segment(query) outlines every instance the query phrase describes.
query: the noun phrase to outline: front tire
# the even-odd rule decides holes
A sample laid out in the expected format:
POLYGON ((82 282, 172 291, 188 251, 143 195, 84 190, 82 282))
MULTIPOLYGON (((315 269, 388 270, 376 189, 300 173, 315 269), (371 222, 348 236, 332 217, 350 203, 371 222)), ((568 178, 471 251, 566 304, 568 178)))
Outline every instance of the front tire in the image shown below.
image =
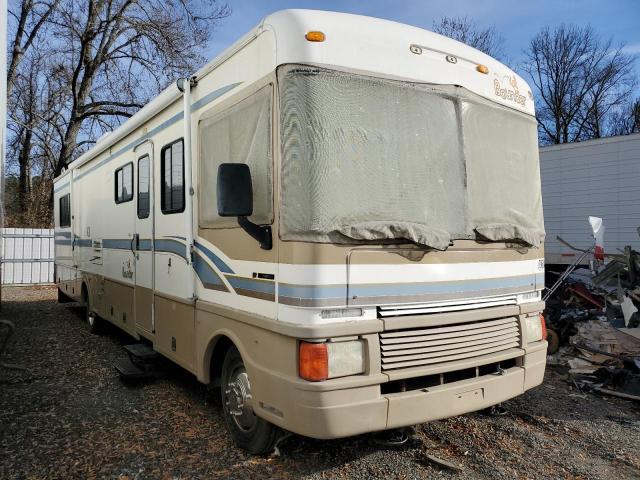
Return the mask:
POLYGON ((560 343, 560 338, 558 333, 553 329, 547 328, 547 341, 548 343, 547 354, 551 355, 556 353, 559 349, 560 343))
POLYGON ((254 414, 252 402, 251 388, 248 375, 239 352, 233 345, 227 352, 223 363, 221 375, 221 396, 224 419, 235 445, 253 454, 264 454, 272 451, 278 439, 279 433, 279 428, 254 414))

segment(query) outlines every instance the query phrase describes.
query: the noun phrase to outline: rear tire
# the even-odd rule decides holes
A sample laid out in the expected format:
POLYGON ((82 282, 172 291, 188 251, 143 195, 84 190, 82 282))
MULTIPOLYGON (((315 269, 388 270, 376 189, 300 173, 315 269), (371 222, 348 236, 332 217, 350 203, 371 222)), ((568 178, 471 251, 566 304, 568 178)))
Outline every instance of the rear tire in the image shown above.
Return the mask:
POLYGON ((279 437, 280 429, 274 425, 255 415, 253 410, 250 383, 245 367, 239 352, 235 346, 231 346, 227 352, 223 363, 221 377, 221 397, 223 413, 227 427, 236 446, 254 454, 264 454, 272 451, 279 437))
POLYGON ((99 334, 101 330, 101 320, 96 313, 92 311, 91 306, 90 297, 86 288, 83 285, 82 292, 82 298, 84 303, 84 307, 83 316, 85 322, 87 323, 89 332, 93 334, 99 334))

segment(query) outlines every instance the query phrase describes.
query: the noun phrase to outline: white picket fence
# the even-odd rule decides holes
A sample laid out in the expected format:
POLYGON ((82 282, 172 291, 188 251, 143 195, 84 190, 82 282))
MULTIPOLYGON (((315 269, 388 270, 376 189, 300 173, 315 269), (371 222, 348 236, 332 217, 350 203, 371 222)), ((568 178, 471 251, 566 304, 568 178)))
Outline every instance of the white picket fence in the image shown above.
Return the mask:
POLYGON ((54 281, 54 229, 37 229, 3 228, 2 233, 2 285, 31 284, 39 284, 50 283, 54 281))

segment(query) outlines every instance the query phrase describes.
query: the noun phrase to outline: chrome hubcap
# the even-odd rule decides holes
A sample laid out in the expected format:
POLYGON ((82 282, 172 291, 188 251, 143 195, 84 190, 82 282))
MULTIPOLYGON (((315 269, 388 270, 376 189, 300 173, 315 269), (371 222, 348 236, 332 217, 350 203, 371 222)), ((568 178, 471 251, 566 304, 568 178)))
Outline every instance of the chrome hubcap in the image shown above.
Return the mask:
POLYGON ((251 429, 255 426, 257 419, 252 407, 252 397, 248 375, 243 368, 237 368, 230 377, 224 391, 225 395, 225 406, 239 428, 246 431, 251 429))

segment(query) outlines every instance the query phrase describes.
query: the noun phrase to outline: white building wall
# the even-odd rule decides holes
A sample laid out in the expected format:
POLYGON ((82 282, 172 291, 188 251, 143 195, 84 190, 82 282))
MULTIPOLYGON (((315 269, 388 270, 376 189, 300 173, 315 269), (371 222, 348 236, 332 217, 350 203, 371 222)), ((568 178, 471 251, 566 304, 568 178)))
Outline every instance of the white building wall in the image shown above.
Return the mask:
POLYGON ((634 134, 569 144, 540 148, 540 159, 546 235, 545 255, 548 263, 571 263, 574 259, 574 252, 557 240, 558 235, 573 245, 582 248, 589 248, 593 242, 588 216, 603 217, 605 228, 605 253, 617 253, 628 244, 640 251, 640 237, 636 229, 640 226, 640 134, 634 134))
POLYGON ((2 232, 2 244, 4 256, 2 260, 2 284, 6 285, 17 284, 41 284, 53 282, 54 258, 54 229, 34 229, 4 228, 2 232))

